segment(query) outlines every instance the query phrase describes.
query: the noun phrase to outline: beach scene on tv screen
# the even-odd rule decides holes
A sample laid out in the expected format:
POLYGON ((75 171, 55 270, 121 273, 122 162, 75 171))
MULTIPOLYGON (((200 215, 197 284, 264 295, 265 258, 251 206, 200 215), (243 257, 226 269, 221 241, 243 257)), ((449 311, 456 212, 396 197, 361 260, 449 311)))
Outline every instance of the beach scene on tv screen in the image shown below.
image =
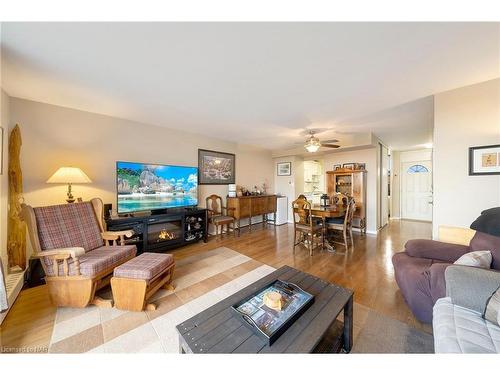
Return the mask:
POLYGON ((137 211, 154 210, 175 207, 194 206, 198 204, 197 195, 197 167, 189 167, 158 165, 126 162, 117 162, 117 171, 118 213, 124 213, 137 211))

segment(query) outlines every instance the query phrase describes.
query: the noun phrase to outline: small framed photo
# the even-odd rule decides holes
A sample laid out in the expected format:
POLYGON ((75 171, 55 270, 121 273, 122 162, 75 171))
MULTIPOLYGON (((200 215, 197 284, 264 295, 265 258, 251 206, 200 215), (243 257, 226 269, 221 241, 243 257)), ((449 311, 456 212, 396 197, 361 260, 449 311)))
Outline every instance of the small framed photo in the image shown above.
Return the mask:
POLYGON ((366 170, 366 163, 355 163, 355 169, 358 170, 366 170))
POLYGON ((355 170, 354 169, 354 163, 344 163, 343 165, 343 169, 355 170))
POLYGON ((469 147, 469 176, 478 175, 500 175, 500 144, 495 145, 485 146, 469 147))
POLYGON ((333 169, 334 171, 342 169, 342 165, 340 164, 335 164, 333 167, 333 169))
POLYGON ((291 162, 279 162, 281 163, 277 163, 277 175, 280 176, 291 176, 291 162))

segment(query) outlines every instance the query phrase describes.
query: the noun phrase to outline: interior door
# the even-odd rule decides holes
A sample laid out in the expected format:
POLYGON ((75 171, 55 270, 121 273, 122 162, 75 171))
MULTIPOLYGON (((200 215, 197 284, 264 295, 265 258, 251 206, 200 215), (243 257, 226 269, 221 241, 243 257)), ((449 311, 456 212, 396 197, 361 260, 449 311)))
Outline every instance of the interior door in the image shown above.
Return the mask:
POLYGON ((402 177, 401 192, 402 218, 427 221, 432 221, 432 166, 430 161, 420 161, 418 162, 408 162, 402 163, 401 174, 402 177))

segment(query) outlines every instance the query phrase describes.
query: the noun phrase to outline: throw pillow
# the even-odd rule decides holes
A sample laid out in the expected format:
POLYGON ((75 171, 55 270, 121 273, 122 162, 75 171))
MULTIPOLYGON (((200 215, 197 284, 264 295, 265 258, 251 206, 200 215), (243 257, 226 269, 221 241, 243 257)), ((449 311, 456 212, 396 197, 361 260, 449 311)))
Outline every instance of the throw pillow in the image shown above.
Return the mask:
POLYGON ((491 266, 492 256, 490 251, 473 251, 475 252, 470 252, 463 255, 456 261, 453 263, 456 265, 460 265, 476 267, 489 269, 491 266))
POLYGON ((489 299, 487 302, 483 318, 495 324, 500 326, 500 288, 496 290, 496 291, 489 299))

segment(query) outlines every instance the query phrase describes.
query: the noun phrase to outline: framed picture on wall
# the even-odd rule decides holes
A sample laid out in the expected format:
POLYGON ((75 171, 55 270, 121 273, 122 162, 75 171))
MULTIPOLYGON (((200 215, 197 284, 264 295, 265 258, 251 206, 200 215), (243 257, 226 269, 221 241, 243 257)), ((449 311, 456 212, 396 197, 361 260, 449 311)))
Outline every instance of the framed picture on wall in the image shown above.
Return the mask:
POLYGON ((340 164, 335 164, 334 166, 333 164, 333 169, 334 171, 342 169, 342 165, 340 164))
POLYGON ((277 175, 280 176, 291 176, 291 162, 279 162, 281 163, 277 163, 277 175))
POLYGON ((234 154, 208 150, 200 149, 198 151, 198 183, 201 185, 207 184, 205 185, 213 184, 222 185, 235 184, 235 156, 234 154))
POLYGON ((343 165, 343 169, 347 169, 354 170, 354 168, 355 164, 353 163, 344 163, 343 165))
POLYGON ((495 145, 470 147, 469 150, 469 175, 500 175, 500 144, 495 145))

